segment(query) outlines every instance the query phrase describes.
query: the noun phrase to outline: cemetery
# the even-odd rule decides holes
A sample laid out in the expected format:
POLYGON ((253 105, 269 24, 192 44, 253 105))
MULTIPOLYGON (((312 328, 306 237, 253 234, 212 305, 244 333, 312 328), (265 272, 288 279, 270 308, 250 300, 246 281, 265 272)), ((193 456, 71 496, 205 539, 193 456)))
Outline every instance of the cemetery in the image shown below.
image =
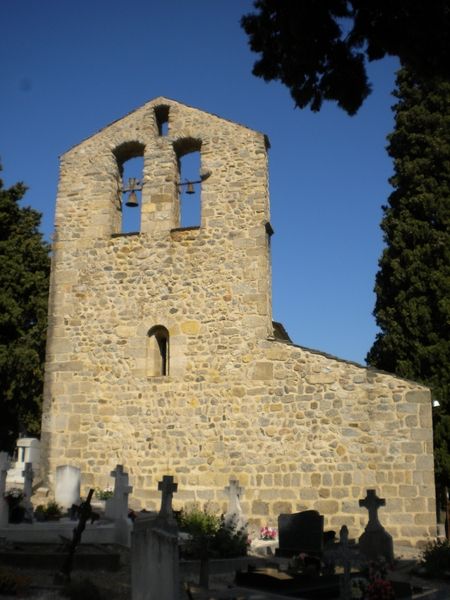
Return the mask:
POLYGON ((41 468, 46 487, 55 495, 57 470, 62 464, 78 467, 84 486, 106 488, 111 470, 118 464, 125 465, 132 480, 134 508, 157 511, 159 502, 157 484, 167 472, 177 477, 179 503, 210 502, 221 513, 225 502, 224 489, 235 478, 247 489, 240 506, 260 526, 276 523, 279 514, 314 510, 325 516, 326 526, 337 531, 345 524, 351 538, 359 537, 362 524, 358 502, 369 489, 376 489, 379 497, 386 498, 384 525, 399 543, 417 548, 436 533, 431 393, 423 385, 296 345, 272 314, 271 247, 274 231, 271 224, 268 176, 269 139, 260 132, 170 99, 159 96, 71 148, 61 158, 54 236, 41 438, 41 468), (187 183, 192 185, 187 200, 201 204, 197 225, 184 228, 182 216, 187 183), (198 157, 198 175, 186 183, 182 165, 184 156, 198 157), (139 164, 132 176, 140 185, 130 191, 123 174, 130 164, 139 164), (124 229, 126 211, 134 211, 141 219, 132 232, 124 229))
POLYGON ((437 539, 430 390, 419 384, 294 344, 282 325, 272 320, 271 243, 267 155, 270 143, 262 133, 160 96, 108 126, 62 155, 53 248, 41 440, 19 439, 14 461, 0 451, 0 558, 0 593, 22 594, 28 576, 28 597, 80 600, 278 600, 341 600, 450 599, 450 589, 444 581, 424 580, 415 571, 421 551, 444 573, 441 561, 450 551, 442 537, 437 539), (201 201, 199 224, 184 228, 180 214, 183 189, 192 196, 195 185, 201 201), (199 154, 199 173, 192 182, 184 178, 180 161, 186 154, 199 154), (140 211, 139 231, 126 231, 124 215, 127 208, 140 211), (142 170, 125 185, 124 164, 139 158, 142 170))
MULTIPOLYGON (((132 511, 132 487, 126 469, 120 464, 110 473, 112 484, 106 501, 98 498, 105 494, 83 486, 78 468, 68 465, 57 467, 55 497, 47 500, 47 506, 55 506, 48 519, 39 517, 38 502, 43 490, 33 484, 34 472, 31 463, 25 463, 22 489, 7 485, 10 460, 4 451, 0 455, 0 566, 18 574, 32 567, 34 576, 41 584, 31 584, 27 592, 43 598, 50 592, 58 599, 71 581, 77 582, 80 572, 93 584, 104 581, 103 598, 139 600, 240 599, 324 599, 349 600, 353 598, 382 599, 449 598, 450 585, 414 578, 410 572, 418 555, 410 552, 409 559, 401 558, 394 552, 395 541, 382 524, 382 509, 387 502, 372 488, 357 503, 366 515, 366 524, 358 539, 349 540, 349 530, 344 524, 338 532, 324 530, 325 516, 314 510, 280 514, 273 526, 257 527, 248 520, 241 507, 245 490, 235 478, 223 490, 228 508, 221 517, 215 517, 204 507, 181 507, 176 500, 179 486, 172 475, 165 475, 159 483, 160 506, 158 511, 132 511), (12 490, 17 491, 18 504, 22 509, 21 519, 13 519, 13 503, 9 500, 12 490), (35 573, 47 573, 44 579, 35 573)), ((0 571, 0 594, 2 590, 2 576, 0 571)))

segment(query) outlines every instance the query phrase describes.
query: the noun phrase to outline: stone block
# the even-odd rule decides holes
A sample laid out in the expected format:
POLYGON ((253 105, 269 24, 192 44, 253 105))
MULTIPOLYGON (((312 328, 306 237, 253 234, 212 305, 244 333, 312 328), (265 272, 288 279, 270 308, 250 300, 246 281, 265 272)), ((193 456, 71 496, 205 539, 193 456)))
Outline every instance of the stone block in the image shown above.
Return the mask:
POLYGON ((408 391, 405 396, 407 403, 420 403, 425 404, 431 406, 431 401, 430 392, 427 390, 419 391, 418 389, 413 391, 408 391))
POLYGON ((306 376, 307 382, 313 385, 318 384, 333 384, 336 380, 336 373, 322 372, 324 373, 312 373, 306 376))
POLYGON ((251 378, 254 380, 269 380, 273 379, 273 364, 269 362, 257 362, 253 367, 251 378))
POLYGON ((324 515, 332 515, 338 512, 339 508, 339 504, 336 500, 324 499, 319 499, 315 504, 314 508, 324 515))
POLYGON ((186 321, 181 323, 180 326, 182 333, 186 334, 187 335, 196 335, 200 332, 201 324, 199 321, 195 321, 194 320, 190 321, 186 321))
POLYGON ((265 516, 269 515, 269 505, 267 502, 263 502, 258 500, 256 500, 252 502, 252 514, 260 516, 265 516))

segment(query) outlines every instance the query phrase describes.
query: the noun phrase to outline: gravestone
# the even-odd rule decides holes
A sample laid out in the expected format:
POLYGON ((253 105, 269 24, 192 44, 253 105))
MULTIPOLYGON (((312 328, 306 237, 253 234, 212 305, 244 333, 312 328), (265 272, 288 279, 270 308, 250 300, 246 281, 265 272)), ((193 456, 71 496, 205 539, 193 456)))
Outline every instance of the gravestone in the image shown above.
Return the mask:
POLYGON ((240 498, 242 497, 244 489, 239 485, 239 481, 234 479, 230 479, 229 486, 225 487, 225 493, 228 497, 228 510, 224 516, 225 524, 234 526, 237 530, 246 529, 248 522, 243 512, 240 502, 240 498))
POLYGON ((175 600, 179 598, 180 590, 178 543, 178 531, 172 508, 172 501, 173 495, 177 490, 177 484, 173 482, 173 476, 164 476, 162 481, 158 483, 158 490, 162 492, 161 505, 160 511, 156 518, 151 516, 137 516, 132 534, 131 555, 132 577, 132 600, 175 600))
POLYGON ((278 518, 279 542, 279 547, 277 551, 277 555, 286 557, 302 553, 318 556, 322 554, 323 550, 323 537, 324 517, 319 512, 312 510, 289 514, 280 514, 278 518))
POLYGON ((115 542, 129 548, 131 544, 131 524, 128 518, 128 497, 134 488, 129 485, 128 474, 123 469, 123 465, 117 465, 115 469, 111 472, 111 476, 115 478, 113 497, 106 500, 105 511, 105 516, 115 520, 115 542))
POLYGON ((133 491, 133 487, 129 485, 128 474, 123 469, 123 465, 117 465, 115 469, 111 472, 111 476, 115 479, 114 486, 113 496, 106 501, 105 510, 105 515, 107 518, 118 519, 128 518, 128 495, 133 491))
POLYGON ((8 454, 5 452, 0 452, 0 528, 7 527, 9 519, 9 507, 7 502, 4 496, 6 487, 6 483, 7 473, 10 466, 10 462, 8 454))
POLYGON ((78 505, 80 502, 80 469, 70 465, 65 465, 56 467, 55 496, 55 501, 65 509, 71 508, 73 504, 78 505))
POLYGON ((177 529, 177 524, 173 512, 172 506, 173 494, 177 492, 177 484, 173 482, 173 476, 168 476, 164 475, 162 481, 158 483, 158 491, 162 492, 160 511, 157 518, 164 523, 174 525, 177 529))
POLYGON ((375 560, 383 556, 387 562, 392 562, 394 557, 392 536, 387 532, 381 524, 378 518, 378 510, 381 506, 385 506, 386 500, 378 497, 375 490, 369 488, 365 499, 359 500, 359 506, 367 509, 369 513, 369 520, 364 532, 359 539, 359 548, 361 553, 368 559, 375 560))
POLYGON ((349 542, 348 537, 349 533, 346 525, 343 525, 340 530, 339 551, 339 556, 343 569, 340 579, 340 600, 349 600, 352 598, 351 591, 351 556, 349 548, 349 542))
POLYGON ((33 488, 32 490, 33 483, 34 473, 31 462, 27 462, 24 469, 22 473, 24 480, 23 489, 23 493, 24 497, 22 503, 25 509, 25 521, 33 521, 33 507, 31 502, 31 498, 33 493, 33 488))

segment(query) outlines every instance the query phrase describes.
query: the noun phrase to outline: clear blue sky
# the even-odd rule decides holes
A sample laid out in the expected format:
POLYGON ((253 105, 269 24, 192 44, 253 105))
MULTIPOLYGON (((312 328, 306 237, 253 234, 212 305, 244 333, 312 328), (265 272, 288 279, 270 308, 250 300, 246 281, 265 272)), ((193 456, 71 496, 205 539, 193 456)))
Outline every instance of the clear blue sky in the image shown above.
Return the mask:
POLYGON ((392 60, 378 62, 369 67, 374 91, 357 116, 352 118, 332 105, 325 106, 319 114, 295 110, 287 89, 277 83, 266 83, 250 74, 256 56, 250 52, 246 36, 239 24, 240 17, 253 9, 251 0, 16 0, 0 0, 0 154, 6 186, 22 180, 30 187, 24 202, 43 212, 42 230, 48 239, 52 233, 58 171, 58 156, 83 139, 155 97, 166 96, 266 133, 271 141, 270 160, 271 222, 276 234, 273 239, 273 281, 274 319, 282 322, 295 343, 362 364, 377 332, 372 313, 375 299, 373 291, 377 263, 382 250, 381 209, 391 191, 387 182, 393 167, 385 151, 386 135, 393 129, 392 99, 396 62, 392 60))

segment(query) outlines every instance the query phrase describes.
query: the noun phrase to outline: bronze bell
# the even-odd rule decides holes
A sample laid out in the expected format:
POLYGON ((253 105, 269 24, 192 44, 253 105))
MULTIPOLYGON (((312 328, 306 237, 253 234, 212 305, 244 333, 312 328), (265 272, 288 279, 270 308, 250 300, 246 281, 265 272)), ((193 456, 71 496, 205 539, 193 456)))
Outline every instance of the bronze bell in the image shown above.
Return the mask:
POLYGON ((125 204, 129 207, 138 207, 138 200, 136 194, 134 190, 131 190, 129 194, 128 198, 125 204))
POLYGON ((187 182, 187 186, 186 193, 187 194, 191 195, 195 193, 195 191, 194 186, 192 182, 187 182))

